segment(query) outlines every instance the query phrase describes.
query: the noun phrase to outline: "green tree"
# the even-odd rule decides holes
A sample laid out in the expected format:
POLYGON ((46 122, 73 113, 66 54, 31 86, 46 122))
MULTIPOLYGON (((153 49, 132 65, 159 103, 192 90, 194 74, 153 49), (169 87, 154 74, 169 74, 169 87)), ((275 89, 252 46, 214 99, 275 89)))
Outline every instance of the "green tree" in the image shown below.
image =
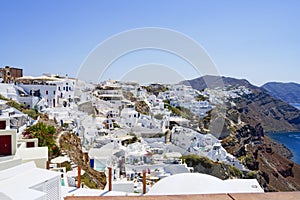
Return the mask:
POLYGON ((40 122, 38 122, 38 123, 30 127, 23 132, 23 136, 26 138, 37 138, 38 140, 38 146, 48 146, 49 153, 49 157, 51 158, 59 155, 60 150, 59 149, 55 142, 55 136, 56 130, 54 126, 49 126, 44 123, 40 122))

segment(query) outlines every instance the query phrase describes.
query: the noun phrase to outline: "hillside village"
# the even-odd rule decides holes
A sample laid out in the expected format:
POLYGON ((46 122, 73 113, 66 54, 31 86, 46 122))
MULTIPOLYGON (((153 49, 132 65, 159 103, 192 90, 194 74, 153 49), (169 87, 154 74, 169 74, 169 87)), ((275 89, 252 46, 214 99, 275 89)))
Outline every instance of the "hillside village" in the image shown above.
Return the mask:
MULTIPOLYGON (((202 91, 195 90, 190 86, 180 84, 170 85, 153 84, 145 86, 132 82, 123 82, 108 80, 99 84, 93 84, 65 76, 47 74, 37 77, 25 76, 17 69, 6 67, 2 69, 2 81, 0 89, 1 96, 0 135, 0 171, 13 170, 15 166, 24 166, 28 171, 31 166, 27 163, 34 160, 35 169, 48 169, 61 172, 62 176, 49 175, 53 180, 53 184, 59 182, 62 186, 72 188, 76 187, 80 179, 77 175, 78 168, 89 173, 87 182, 95 182, 95 188, 108 189, 107 180, 111 174, 113 190, 127 193, 143 193, 142 175, 145 171, 147 175, 147 191, 160 180, 177 174, 194 172, 194 168, 188 165, 184 157, 194 155, 205 158, 207 163, 223 163, 230 166, 233 171, 241 171, 244 175, 251 171, 222 147, 221 140, 217 136, 221 133, 215 133, 207 127, 199 127, 199 121, 211 117, 209 113, 219 106, 241 96, 251 94, 251 90, 244 86, 234 87, 230 89, 206 89, 202 91), (57 129, 55 136, 55 143, 44 147, 38 138, 31 138, 27 133, 28 128, 38 124, 42 121, 46 123, 51 121, 57 129), (94 181, 97 172, 99 177, 106 175, 107 179, 94 181), (52 147, 59 146, 60 151, 55 153, 52 147), (61 163, 70 163, 67 167, 62 167, 61 163), (38 115, 33 115, 34 111, 38 115), (82 160, 78 161, 83 155, 82 160)), ((251 192, 251 185, 257 184, 255 192, 263 191, 254 178, 251 184, 241 181, 241 185, 250 186, 248 192, 251 192)), ((56 188, 58 192, 56 197, 60 197, 73 194, 70 190, 56 188)), ((92 186, 82 183, 79 187, 87 189, 92 186)), ((249 145, 256 145, 255 141, 249 145)))

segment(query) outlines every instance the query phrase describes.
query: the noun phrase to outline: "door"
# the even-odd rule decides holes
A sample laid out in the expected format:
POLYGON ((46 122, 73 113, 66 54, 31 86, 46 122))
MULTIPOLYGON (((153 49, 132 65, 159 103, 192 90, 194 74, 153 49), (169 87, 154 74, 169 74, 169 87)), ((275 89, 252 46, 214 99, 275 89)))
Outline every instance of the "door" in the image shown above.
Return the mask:
POLYGON ((11 147, 11 135, 3 135, 5 136, 0 136, 0 155, 9 155, 13 154, 10 152, 12 152, 11 147))

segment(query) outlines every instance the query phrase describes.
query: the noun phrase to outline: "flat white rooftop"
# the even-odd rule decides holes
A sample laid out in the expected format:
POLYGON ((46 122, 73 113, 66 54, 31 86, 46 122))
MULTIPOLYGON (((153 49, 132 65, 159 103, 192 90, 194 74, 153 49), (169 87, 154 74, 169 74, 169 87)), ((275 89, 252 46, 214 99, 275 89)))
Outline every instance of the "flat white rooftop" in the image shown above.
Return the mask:
POLYGON ((56 177, 60 177, 60 173, 54 172, 47 170, 40 169, 35 166, 34 162, 29 162, 4 170, 0 171, 0 193, 12 199, 37 199, 45 196, 45 192, 40 192, 30 188, 32 187, 45 182, 56 177))

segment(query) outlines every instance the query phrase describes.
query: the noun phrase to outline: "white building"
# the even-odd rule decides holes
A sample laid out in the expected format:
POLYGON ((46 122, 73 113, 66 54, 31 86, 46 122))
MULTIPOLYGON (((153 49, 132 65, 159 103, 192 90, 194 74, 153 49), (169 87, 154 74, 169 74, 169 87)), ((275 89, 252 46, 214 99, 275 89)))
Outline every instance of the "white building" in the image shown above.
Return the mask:
POLYGON ((152 154, 149 146, 144 143, 137 142, 127 146, 125 153, 126 164, 134 165, 138 165, 149 164, 151 161, 152 154))
POLYGON ((139 114, 135 109, 131 108, 126 108, 122 109, 120 116, 121 116, 121 123, 122 123, 129 127, 134 127, 137 123, 140 116, 140 112, 139 114))
POLYGON ((95 94, 98 97, 102 100, 107 101, 119 107, 122 106, 122 101, 124 98, 123 99, 122 89, 119 83, 114 81, 106 81, 106 82, 98 86, 95 94))
POLYGON ((196 94, 196 90, 195 90, 190 86, 182 85, 178 84, 180 85, 174 85, 170 86, 169 90, 173 92, 170 94, 175 94, 173 95, 179 98, 179 99, 190 100, 194 98, 196 94))
POLYGON ((171 140, 173 144, 185 150, 185 154, 195 154, 200 156, 204 156, 214 161, 221 161, 227 164, 229 164, 238 168, 241 170, 246 170, 246 168, 240 163, 238 159, 237 159, 226 151, 222 146, 220 142, 217 138, 210 134, 201 134, 190 129, 179 127, 174 127, 172 130, 172 137, 171 135, 172 140, 171 140))
POLYGON ((18 148, 18 149, 15 155, 14 159, 21 159, 23 164, 24 163, 25 163, 33 161, 38 168, 43 169, 47 169, 48 153, 48 147, 40 147, 28 148, 24 145, 22 148, 18 148))
POLYGON ((10 156, 15 155, 17 148, 17 130, 15 129, 10 129, 10 120, 9 116, 5 116, 1 115, 0 118, 0 155, 3 156, 10 156))
POLYGON ((10 84, 0 83, 0 94, 6 98, 15 100, 16 102, 18 99, 18 94, 14 84, 10 84))
POLYGON ((182 85, 172 85, 174 86, 169 86, 169 90, 164 92, 159 93, 158 98, 158 99, 163 100, 170 100, 170 106, 175 107, 183 107, 188 109, 193 113, 201 117, 203 117, 207 114, 205 113, 213 108, 212 107, 208 101, 199 101, 195 99, 196 96, 200 94, 200 92, 194 89, 190 86, 182 85))
POLYGON ((33 162, 23 164, 0 171, 0 192, 1 196, 5 199, 12 199, 16 200, 18 199, 47 200, 58 200, 62 198, 61 193, 61 182, 60 173, 50 171, 37 168, 33 162))
POLYGON ((40 110, 44 109, 44 107, 56 107, 57 105, 57 97, 56 90, 57 90, 56 86, 54 82, 60 80, 57 78, 44 76, 36 77, 27 76, 27 77, 23 76, 25 77, 21 77, 16 80, 16 85, 18 90, 20 94, 18 101, 25 104, 25 106, 29 107, 30 108, 34 108, 41 101, 45 102, 42 106, 41 103, 38 108, 40 110))
POLYGON ((9 109, 2 110, 0 117, 0 152, 1 158, 0 162, 4 161, 7 162, 18 160, 22 163, 34 161, 37 167, 46 169, 46 163, 48 159, 48 147, 38 147, 38 138, 27 139, 21 134, 23 130, 27 128, 28 125, 31 125, 30 121, 24 120, 25 121, 20 120, 19 124, 12 123, 12 121, 20 119, 23 119, 18 116, 24 116, 18 113, 16 114, 16 110, 12 108, 7 108, 9 109), (18 127, 19 132, 18 134, 17 129, 11 129, 12 125, 18 127))
POLYGON ((70 102, 74 100, 75 89, 77 80, 71 78, 65 77, 61 77, 50 75, 43 75, 45 76, 36 77, 26 76, 18 78, 16 81, 15 89, 18 91, 18 102, 23 103, 30 108, 34 108, 37 106, 38 110, 43 110, 46 108, 50 108, 59 106, 63 105, 66 106, 70 102))
MULTIPOLYGON (((99 171, 104 171, 106 167, 112 167, 115 169, 119 168, 118 167, 118 159, 120 159, 113 154, 115 154, 122 151, 124 152, 125 148, 118 143, 116 142, 111 142, 107 144, 100 148, 91 148, 88 153, 89 157, 89 158, 94 160, 94 169, 98 170, 99 171)), ((118 175, 116 174, 116 176, 120 176, 118 175)), ((119 169, 118 169, 119 171, 121 170, 119 169)))
POLYGON ((74 101, 75 93, 75 89, 77 81, 78 80, 74 79, 66 77, 66 78, 61 79, 60 81, 56 81, 54 82, 56 85, 57 103, 66 106, 70 102, 74 101))

